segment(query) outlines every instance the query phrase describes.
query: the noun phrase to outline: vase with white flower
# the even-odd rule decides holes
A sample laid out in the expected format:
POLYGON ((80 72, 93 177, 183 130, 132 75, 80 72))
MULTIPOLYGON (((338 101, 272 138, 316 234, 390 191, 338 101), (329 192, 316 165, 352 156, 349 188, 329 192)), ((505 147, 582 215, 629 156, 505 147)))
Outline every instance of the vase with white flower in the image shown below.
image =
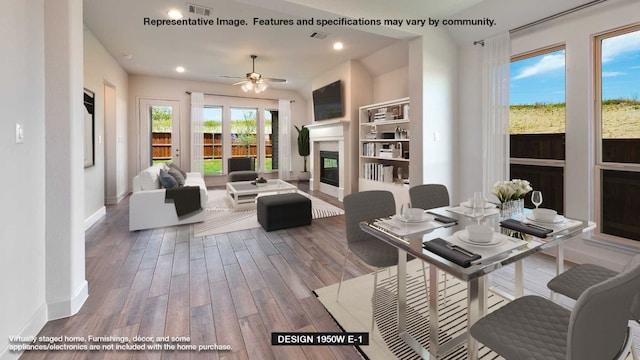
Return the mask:
POLYGON ((524 211, 524 199, 527 193, 533 190, 529 181, 518 179, 511 179, 513 180, 499 181, 495 183, 492 190, 492 194, 496 196, 500 202, 500 212, 501 218, 506 218, 518 214, 522 214, 524 211))

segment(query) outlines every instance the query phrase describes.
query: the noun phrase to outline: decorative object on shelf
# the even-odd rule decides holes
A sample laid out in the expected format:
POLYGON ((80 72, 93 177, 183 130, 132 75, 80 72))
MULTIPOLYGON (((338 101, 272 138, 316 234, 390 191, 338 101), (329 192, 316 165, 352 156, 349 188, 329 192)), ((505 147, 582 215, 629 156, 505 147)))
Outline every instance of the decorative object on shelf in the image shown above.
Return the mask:
POLYGON ((403 116, 404 120, 409 120, 409 104, 405 104, 403 108, 403 116))
POLYGON ((303 171, 298 174, 298 180, 303 181, 308 181, 310 178, 310 174, 307 170, 307 158, 310 154, 310 143, 309 130, 304 125, 300 128, 294 125, 298 133, 297 144, 298 142, 298 151, 299 155, 303 157, 304 163, 303 171))
POLYGON ((514 179, 509 181, 499 181, 495 183, 492 190, 492 194, 496 196, 500 202, 500 218, 502 219, 510 217, 514 215, 521 214, 524 212, 524 199, 527 193, 533 190, 528 180, 514 179))

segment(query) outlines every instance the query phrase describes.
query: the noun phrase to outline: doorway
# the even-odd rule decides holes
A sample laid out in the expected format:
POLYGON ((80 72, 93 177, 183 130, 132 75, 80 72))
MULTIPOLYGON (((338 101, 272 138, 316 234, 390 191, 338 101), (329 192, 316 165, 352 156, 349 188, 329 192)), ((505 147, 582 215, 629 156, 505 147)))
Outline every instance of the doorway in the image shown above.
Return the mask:
POLYGON ((140 99, 139 111, 140 127, 140 170, 155 164, 173 162, 182 167, 180 160, 180 116, 179 101, 170 100, 140 99))

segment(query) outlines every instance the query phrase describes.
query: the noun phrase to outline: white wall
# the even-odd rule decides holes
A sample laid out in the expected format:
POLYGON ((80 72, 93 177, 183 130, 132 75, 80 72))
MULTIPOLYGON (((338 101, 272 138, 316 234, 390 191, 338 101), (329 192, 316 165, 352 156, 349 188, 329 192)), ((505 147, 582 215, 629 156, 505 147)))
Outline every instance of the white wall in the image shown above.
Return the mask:
POLYGON ((412 123, 411 146, 411 160, 421 161, 422 166, 421 173, 413 173, 410 180, 412 185, 417 184, 438 183, 446 185, 452 195, 458 194, 456 156, 459 145, 456 133, 458 128, 457 109, 456 101, 458 72, 456 61, 458 53, 455 44, 447 32, 438 28, 426 31, 422 37, 412 41, 410 51, 409 74, 422 74, 422 76, 409 76, 411 101, 410 116, 412 123), (421 120, 416 123, 422 127, 414 128, 415 120, 421 120), (416 140, 416 131, 419 136, 416 140))
MULTIPOLYGON (((619 1, 605 3, 512 35, 512 54, 518 54, 557 44, 566 44, 566 157, 565 180, 565 208, 567 216, 594 220, 593 211, 594 188, 593 183, 594 150, 593 89, 593 53, 592 38, 596 34, 639 22, 640 3, 636 1, 619 1)), ((461 50, 459 69, 461 74, 459 97, 460 101, 461 129, 459 136, 461 151, 458 158, 461 168, 461 173, 479 173, 481 169, 480 164, 474 164, 470 159, 474 153, 481 151, 481 138, 473 135, 480 127, 478 116, 481 112, 480 99, 480 78, 481 51, 470 44, 465 44, 461 50)), ((629 258, 629 252, 622 249, 617 249, 581 239, 574 239, 568 246, 566 254, 568 258, 578 262, 592 262, 617 268, 629 258)), ((470 193, 481 185, 481 177, 461 180, 461 193, 470 193)))
POLYGON ((375 77, 373 80, 373 103, 378 103, 391 100, 407 97, 409 96, 409 77, 408 64, 399 68, 375 77))
MULTIPOLYGON (((130 75, 129 79, 128 110, 128 131, 129 135, 128 142, 129 162, 128 166, 129 176, 129 189, 131 189, 131 179, 147 164, 140 164, 139 155, 139 139, 137 135, 139 123, 139 99, 143 98, 150 99, 175 100, 180 102, 180 126, 181 162, 180 166, 186 169, 190 169, 190 107, 191 101, 187 91, 199 91, 210 94, 214 94, 245 97, 253 97, 267 99, 284 99, 295 100, 291 105, 292 125, 301 125, 309 123, 306 99, 297 92, 280 90, 272 87, 260 94, 246 94, 237 86, 217 83, 135 75, 130 75)), ((302 170, 303 162, 297 154, 297 149, 292 146, 292 170, 294 175, 302 170)), ((207 178, 207 185, 223 184, 226 180, 226 175, 217 180, 215 176, 207 178)), ((293 129, 291 142, 295 145, 297 133, 293 129)))
POLYGON ((3 1, 3 10, 0 14, 0 43, 3 65, 0 69, 0 96, 4 120, 0 122, 0 151, 3 155, 3 176, 0 182, 0 191, 3 204, 0 208, 2 249, 0 254, 0 287, 4 293, 0 298, 0 359, 16 359, 18 354, 7 352, 8 337, 19 335, 25 336, 36 335, 46 321, 45 284, 45 212, 44 203, 46 178, 44 174, 45 141, 44 90, 44 0, 25 1, 21 0, 3 1), (24 144, 16 144, 14 137, 16 121, 24 126, 24 144))
POLYGON ((126 195, 127 173, 127 153, 126 149, 127 127, 128 75, 95 37, 89 29, 84 27, 84 87, 95 93, 95 166, 84 169, 85 177, 85 217, 89 226, 105 213, 105 203, 116 203, 126 195), (115 89, 115 111, 109 123, 105 122, 105 83, 115 89))

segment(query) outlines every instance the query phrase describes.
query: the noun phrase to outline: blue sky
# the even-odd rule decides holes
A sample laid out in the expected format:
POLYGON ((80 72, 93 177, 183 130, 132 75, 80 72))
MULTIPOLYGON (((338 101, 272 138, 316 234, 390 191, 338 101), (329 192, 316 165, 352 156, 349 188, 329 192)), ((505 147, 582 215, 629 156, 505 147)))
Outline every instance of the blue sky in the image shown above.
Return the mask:
MULTIPOLYGON (((510 72, 510 104, 561 103, 565 101, 565 50, 558 51, 511 63, 510 72)), ((640 31, 626 34, 603 40, 602 51, 602 69, 603 99, 631 99, 640 100, 640 31)))

